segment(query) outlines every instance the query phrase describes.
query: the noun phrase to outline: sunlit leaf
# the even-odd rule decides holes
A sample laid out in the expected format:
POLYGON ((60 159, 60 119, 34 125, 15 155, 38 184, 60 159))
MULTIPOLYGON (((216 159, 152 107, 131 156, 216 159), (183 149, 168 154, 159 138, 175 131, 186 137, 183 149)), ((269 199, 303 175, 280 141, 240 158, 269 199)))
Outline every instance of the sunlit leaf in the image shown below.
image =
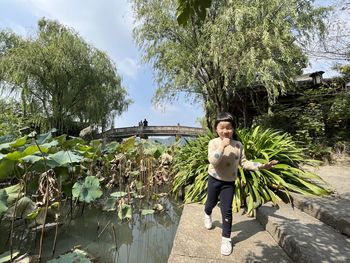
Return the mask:
POLYGON ((86 152, 92 149, 94 147, 86 145, 85 145, 78 143, 77 145, 76 143, 75 149, 82 152, 86 152))
POLYGON ((134 147, 135 143, 135 137, 133 136, 134 137, 130 137, 125 140, 122 144, 120 148, 121 152, 125 153, 126 152, 130 151, 134 147))
POLYGON ((154 214, 155 210, 151 209, 142 209, 141 211, 141 215, 147 215, 154 214))
POLYGON ((8 160, 17 161, 22 157, 22 153, 18 151, 13 151, 15 152, 11 152, 6 155, 6 157, 8 160))
POLYGON ((26 136, 19 138, 14 142, 10 143, 10 146, 16 148, 23 146, 26 144, 28 136, 26 134, 26 136))
POLYGON ((32 146, 28 146, 23 152, 23 156, 30 155, 40 152, 39 153, 43 152, 41 153, 46 153, 48 152, 48 148, 46 148, 43 146, 39 146, 39 147, 36 145, 30 145, 32 146))
POLYGON ((123 204, 119 207, 118 214, 119 219, 123 220, 124 219, 131 219, 132 217, 132 209, 131 205, 125 204, 123 204))
POLYGON ((39 208, 37 209, 32 212, 28 214, 27 214, 26 218, 29 220, 33 220, 36 219, 39 214, 39 212, 40 212, 42 208, 39 208))
MULTIPOLYGON (((72 138, 68 140, 64 140, 62 139, 63 142, 62 145, 65 149, 69 149, 73 148, 76 144, 81 143, 79 144, 84 144, 85 142, 82 138, 76 137, 72 137, 72 138)), ((55 138, 56 140, 59 138, 55 138)))
POLYGON ((126 192, 118 191, 116 192, 114 192, 109 195, 113 197, 120 198, 125 196, 128 194, 126 192))

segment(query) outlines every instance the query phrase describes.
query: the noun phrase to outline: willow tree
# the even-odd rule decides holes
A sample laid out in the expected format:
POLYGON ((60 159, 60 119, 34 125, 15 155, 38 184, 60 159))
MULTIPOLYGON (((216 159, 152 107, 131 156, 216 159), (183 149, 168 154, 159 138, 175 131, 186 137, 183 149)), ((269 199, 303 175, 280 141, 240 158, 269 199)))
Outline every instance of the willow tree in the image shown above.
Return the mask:
POLYGON ((176 4, 173 0, 155 1, 132 0, 136 19, 134 34, 136 41, 143 53, 144 62, 152 64, 158 85, 154 98, 155 103, 160 103, 165 100, 173 100, 182 92, 197 95, 204 105, 208 126, 211 126, 213 116, 219 111, 227 111, 232 113, 238 118, 245 120, 248 112, 248 104, 253 105, 263 100, 271 104, 275 101, 276 97, 286 92, 292 85, 294 77, 302 72, 303 68, 307 65, 307 58, 302 49, 303 43, 316 36, 320 36, 325 31, 322 19, 327 10, 323 8, 317 8, 312 5, 312 1, 302 0, 274 0, 270 1, 260 0, 251 1, 245 0, 213 0, 204 21, 193 13, 190 22, 183 26, 179 26, 176 19, 176 4))
POLYGON ((84 41, 74 30, 62 25, 55 21, 41 19, 38 23, 39 28, 36 35, 31 38, 25 39, 12 32, 4 31, 0 32, 0 73, 1 89, 8 89, 20 93, 24 107, 23 113, 27 114, 40 112, 42 117, 49 122, 49 127, 54 127, 66 132, 74 122, 93 123, 106 127, 116 114, 121 114, 131 102, 127 97, 127 92, 121 83, 121 78, 118 74, 115 65, 105 53, 93 47, 84 41))

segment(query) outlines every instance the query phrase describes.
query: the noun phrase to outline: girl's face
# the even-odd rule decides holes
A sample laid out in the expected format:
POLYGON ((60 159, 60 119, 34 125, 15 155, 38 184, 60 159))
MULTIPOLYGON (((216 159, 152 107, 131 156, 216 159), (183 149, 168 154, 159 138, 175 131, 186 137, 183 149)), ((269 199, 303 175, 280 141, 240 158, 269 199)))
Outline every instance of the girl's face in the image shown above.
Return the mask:
POLYGON ((226 121, 220 121, 217 126, 216 129, 216 131, 218 135, 221 139, 227 138, 232 139, 233 133, 234 133, 234 129, 231 123, 232 122, 226 121))

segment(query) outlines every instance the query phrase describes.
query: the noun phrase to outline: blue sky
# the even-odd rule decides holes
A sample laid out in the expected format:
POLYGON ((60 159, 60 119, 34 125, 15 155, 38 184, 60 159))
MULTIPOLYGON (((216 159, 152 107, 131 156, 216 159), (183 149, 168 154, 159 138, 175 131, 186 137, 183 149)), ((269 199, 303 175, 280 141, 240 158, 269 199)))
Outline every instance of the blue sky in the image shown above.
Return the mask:
MULTIPOLYGON (((140 54, 132 38, 133 16, 130 3, 126 0, 0 0, 0 29, 8 28, 25 36, 36 31, 38 20, 43 17, 57 20, 61 23, 75 29, 87 42, 108 53, 110 57, 116 64, 118 72, 122 77, 124 86, 128 89, 129 97, 135 101, 125 113, 115 119, 115 127, 136 126, 141 119, 147 118, 149 125, 174 125, 179 124, 189 126, 200 126, 198 120, 204 114, 201 105, 185 100, 184 95, 175 103, 165 105, 161 108, 157 108, 150 103, 156 87, 153 77, 153 72, 150 66, 141 63, 140 54)), ((326 71, 326 78, 335 74, 330 69, 333 62, 322 60, 316 61, 312 60, 313 64, 305 72, 320 70, 326 71)))

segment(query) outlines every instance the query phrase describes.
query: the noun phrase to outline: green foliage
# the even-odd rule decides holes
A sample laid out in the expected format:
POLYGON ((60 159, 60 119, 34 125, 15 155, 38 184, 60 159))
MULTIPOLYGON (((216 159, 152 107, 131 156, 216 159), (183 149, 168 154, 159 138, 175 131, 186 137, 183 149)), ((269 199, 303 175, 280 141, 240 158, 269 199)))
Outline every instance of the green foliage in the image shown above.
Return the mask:
POLYGON ((4 211, 5 212, 8 209, 7 204, 8 195, 7 194, 5 190, 4 189, 0 189, 0 217, 4 211))
POLYGON ((178 5, 176 10, 177 20, 180 25, 186 26, 187 22, 192 18, 197 18, 200 22, 204 22, 207 13, 206 9, 210 7, 211 5, 212 0, 177 0, 178 5))
POLYGON ((155 210, 151 209, 142 209, 141 211, 141 215, 147 215, 154 214, 155 210))
MULTIPOLYGON (((292 137, 285 133, 269 129, 263 130, 259 126, 254 129, 248 130, 244 129, 238 131, 239 140, 244 144, 247 159, 264 163, 274 159, 280 162, 271 170, 246 171, 239 167, 239 174, 236 180, 236 190, 233 203, 233 209, 237 212, 248 197, 247 207, 248 213, 252 213, 253 209, 268 201, 276 202, 280 200, 277 190, 284 190, 287 194, 291 191, 307 195, 325 195, 330 192, 314 183, 321 180, 317 175, 303 170, 300 165, 310 162, 303 153, 303 149, 299 147, 293 142, 292 137)), ((209 134, 190 141, 177 152, 174 158, 174 164, 172 168, 175 175, 173 183, 173 192, 178 193, 184 186, 186 190, 185 199, 186 202, 205 202, 207 194, 208 164, 207 158, 209 141, 214 138, 214 134, 209 134)))
POLYGON ((6 135, 11 135, 15 136, 19 135, 19 128, 21 128, 23 124, 23 121, 21 117, 21 111, 19 103, 13 100, 7 101, 3 100, 5 99, 0 99, 0 113, 1 111, 0 120, 0 137, 6 135))
POLYGON ((116 198, 118 198, 124 197, 128 194, 126 192, 118 191, 116 192, 114 192, 109 195, 116 198))
MULTIPOLYGON (((104 146, 101 140, 90 141, 88 144, 80 138, 70 137, 64 135, 53 137, 54 129, 47 133, 33 136, 25 136, 0 144, 0 180, 19 182, 22 183, 0 190, 0 213, 4 213, 20 197, 24 195, 29 196, 37 192, 39 184, 38 177, 50 169, 54 171, 50 182, 58 194, 54 198, 59 198, 63 192, 66 196, 73 196, 83 202, 90 203, 102 195, 102 191, 99 181, 107 183, 107 187, 118 186, 118 191, 111 194, 111 199, 107 203, 105 208, 109 211, 116 208, 116 201, 125 196, 128 187, 133 188, 131 192, 133 198, 142 198, 141 192, 146 185, 148 190, 152 192, 152 184, 155 184, 153 177, 157 175, 163 175, 157 169, 161 162, 161 155, 168 149, 164 146, 152 143, 145 140, 136 141, 134 136, 121 143, 113 142, 104 146), (61 185, 59 190, 56 185, 61 185), (24 187, 25 193, 21 192, 24 187), (80 182, 82 177, 84 181, 80 182)), ((33 218, 39 214, 39 210, 31 211, 33 218)), ((122 216, 129 216, 129 212, 122 216)))
MULTIPOLYGON (((14 228, 13 242, 14 246, 22 242, 28 242, 32 235, 23 235, 22 230, 28 232, 26 228, 44 224, 55 222, 63 223, 67 217, 66 211, 73 216, 79 202, 75 202, 70 211, 60 206, 61 202, 65 204, 74 198, 82 202, 91 204, 102 196, 102 191, 113 192, 106 202, 101 202, 104 211, 118 211, 113 214, 123 221, 130 221, 133 215, 134 205, 141 206, 141 199, 147 195, 147 209, 155 195, 153 191, 159 188, 158 182, 154 181, 153 177, 163 175, 157 168, 162 162, 161 154, 166 151, 166 147, 142 140, 128 139, 122 143, 113 142, 104 146, 101 140, 95 140, 88 143, 81 139, 63 135, 54 138, 53 130, 45 134, 25 136, 9 141, 0 144, 0 180, 6 183, 19 183, 0 190, 0 223, 11 225, 8 221, 12 219, 22 218, 24 220, 16 220, 16 226, 22 222, 23 226, 14 228)), ((90 262, 85 253, 74 251, 47 262, 90 262)), ((164 207, 158 203, 154 210, 146 209, 140 209, 140 214, 144 216, 154 213, 156 208, 158 212, 164 211, 164 207)), ((9 253, 0 255, 0 260, 9 260, 9 253)), ((123 228, 127 228, 130 235, 129 224, 125 224, 123 228)), ((13 246, 14 256, 18 253, 13 246)))
POLYGON ((0 65, 1 70, 0 75, 1 84, 0 88, 16 92, 21 95, 23 117, 30 116, 35 119, 38 125, 45 129, 54 127, 64 132, 73 128, 74 121, 78 120, 82 123, 94 123, 106 128, 115 115, 123 112, 131 102, 127 97, 127 92, 123 87, 115 66, 105 53, 89 45, 73 30, 54 21, 42 19, 38 22, 38 31, 35 37, 24 39, 11 32, 0 30, 0 46, 1 50, 0 65))
POLYGON ((127 219, 129 219, 129 221, 132 217, 132 206, 127 204, 121 204, 118 211, 118 216, 120 220, 127 219))
POLYGON ((100 197, 101 197, 102 193, 99 182, 98 178, 94 176, 86 176, 84 183, 76 182, 74 185, 72 189, 72 193, 73 197, 78 198, 79 198, 79 201, 90 203, 90 202, 95 200, 100 197))
POLYGON ((199 101, 203 103, 209 128, 212 124, 211 121, 218 111, 225 111, 233 113, 238 118, 245 116, 249 102, 258 103, 262 101, 272 103, 277 96, 284 93, 293 86, 293 80, 307 64, 307 59, 300 45, 296 40, 300 42, 306 41, 316 35, 322 37, 324 30, 322 19, 326 13, 326 8, 315 8, 311 1, 298 0, 294 1, 246 1, 242 0, 232 1, 213 1, 204 22, 199 24, 195 18, 185 26, 178 26, 176 14, 176 8, 183 10, 186 16, 190 16, 192 11, 187 9, 191 4, 200 1, 180 1, 177 6, 174 1, 168 0, 164 1, 152 0, 146 2, 142 0, 133 0, 133 6, 136 16, 137 25, 134 31, 134 35, 138 45, 143 52, 144 61, 152 64, 155 71, 158 88, 154 97, 155 103, 160 103, 164 100, 174 100, 181 93, 195 94, 199 101), (262 96, 254 97, 257 93, 262 96))
POLYGON ((350 115, 348 109, 350 105, 350 99, 349 92, 344 87, 344 82, 347 79, 335 78, 319 87, 310 86, 312 87, 304 86, 296 90, 292 93, 280 98, 278 103, 271 107, 269 114, 262 115, 255 118, 256 123, 263 126, 282 130, 291 134, 300 145, 305 148, 305 152, 312 158, 321 159, 329 159, 331 154, 331 149, 338 141, 349 141, 350 137, 348 131, 350 124, 350 115))

